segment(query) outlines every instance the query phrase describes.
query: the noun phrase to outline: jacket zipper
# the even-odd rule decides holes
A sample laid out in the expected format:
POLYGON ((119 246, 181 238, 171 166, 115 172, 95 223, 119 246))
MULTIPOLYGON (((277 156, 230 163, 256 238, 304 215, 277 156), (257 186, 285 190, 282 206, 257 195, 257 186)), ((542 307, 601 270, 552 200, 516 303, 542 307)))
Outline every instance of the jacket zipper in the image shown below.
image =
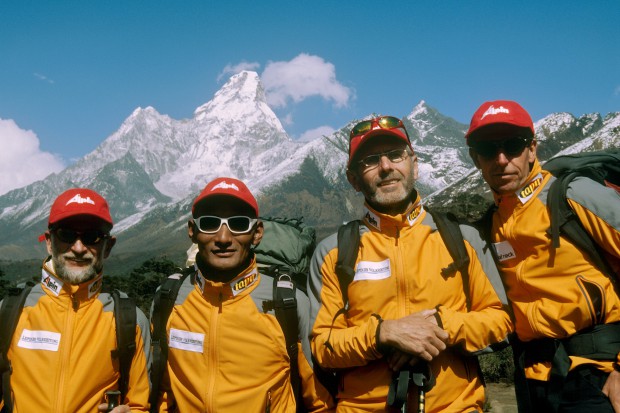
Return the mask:
POLYGON ((74 322, 75 316, 79 307, 79 302, 75 296, 71 294, 71 308, 68 309, 65 324, 63 331, 65 336, 61 338, 60 359, 60 375, 57 395, 52 412, 64 412, 65 408, 61 408, 60 403, 64 404, 66 387, 65 378, 68 374, 71 352, 71 346, 74 327, 74 322))
POLYGON ((214 411, 214 396, 215 378, 217 375, 217 331, 218 317, 223 308, 223 296, 221 292, 219 293, 217 306, 212 307, 211 311, 210 328, 208 342, 208 351, 207 368, 209 372, 208 376, 209 378, 207 386, 207 399, 206 411, 214 411))

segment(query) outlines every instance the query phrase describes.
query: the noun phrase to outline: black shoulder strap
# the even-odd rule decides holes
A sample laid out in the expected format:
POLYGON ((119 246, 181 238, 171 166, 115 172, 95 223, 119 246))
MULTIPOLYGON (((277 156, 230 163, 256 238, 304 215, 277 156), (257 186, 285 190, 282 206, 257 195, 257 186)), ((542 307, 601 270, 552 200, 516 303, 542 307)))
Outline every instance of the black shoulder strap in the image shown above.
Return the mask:
POLYGON ((551 224, 548 231, 551 239, 553 249, 560 247, 560 232, 566 236, 577 248, 586 253, 600 271, 608 277, 614 286, 616 292, 620 297, 620 286, 618 285, 617 276, 611 268, 601 251, 600 248, 589 235, 581 223, 580 219, 569 205, 566 195, 570 183, 579 173, 573 172, 558 177, 550 186, 547 198, 547 206, 549 210, 551 224))
POLYGON ((444 214, 428 211, 432 216, 444 243, 454 262, 447 267, 442 269, 442 276, 447 277, 451 276, 458 271, 462 273, 464 291, 465 293, 468 311, 471 310, 471 300, 469 288, 469 274, 468 270, 470 261, 459 224, 458 219, 451 213, 444 214))
POLYGON ((152 356, 151 375, 150 412, 159 412, 158 405, 161 382, 166 368, 168 352, 168 344, 166 338, 166 325, 175 303, 180 288, 187 276, 191 274, 194 270, 189 269, 180 274, 174 274, 165 279, 155 294, 154 299, 151 320, 152 327, 151 336, 152 347, 153 351, 152 356))
POLYGON ((354 265, 358 254, 360 243, 360 237, 359 230, 360 220, 353 220, 340 226, 337 234, 338 252, 335 270, 338 277, 345 309, 348 309, 348 287, 355 275, 354 265))
POLYGON ((0 387, 0 395, 4 403, 2 413, 9 413, 13 411, 13 401, 11 396, 10 377, 12 372, 10 360, 8 360, 8 351, 26 299, 32 287, 14 288, 9 291, 9 295, 4 298, 0 311, 0 380, 2 385, 0 387))
POLYGON ((287 352, 290 360, 290 378, 297 405, 297 411, 301 411, 303 405, 298 360, 298 346, 299 332, 297 312, 297 303, 295 285, 289 275, 284 274, 274 277, 273 288, 273 302, 275 315, 282 329, 285 339, 287 352))
POLYGON ((121 401, 124 400, 127 394, 129 379, 129 373, 131 365, 136 349, 136 344, 135 340, 137 319, 135 301, 129 297, 122 297, 117 289, 111 293, 114 301, 114 312, 116 327, 117 349, 113 351, 113 357, 118 357, 120 377, 119 382, 119 390, 121 393, 121 401))

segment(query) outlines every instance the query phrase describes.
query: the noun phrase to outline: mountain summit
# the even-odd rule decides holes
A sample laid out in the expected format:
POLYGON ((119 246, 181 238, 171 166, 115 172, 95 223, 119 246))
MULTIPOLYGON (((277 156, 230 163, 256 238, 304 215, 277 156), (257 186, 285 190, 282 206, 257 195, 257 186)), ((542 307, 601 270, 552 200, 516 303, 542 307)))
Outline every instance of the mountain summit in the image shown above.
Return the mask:
MULTIPOLYGON (((138 108, 107 138, 93 151, 64 170, 32 184, 0 196, 0 259, 17 260, 41 257, 44 253, 36 240, 46 227, 47 214, 55 197, 69 187, 89 187, 101 193, 110 204, 118 240, 113 256, 126 257, 132 254, 144 259, 162 252, 182 253, 188 246, 186 227, 192 200, 208 181, 218 176, 230 176, 244 180, 259 198, 263 215, 303 216, 306 222, 324 231, 331 230, 341 222, 356 217, 361 202, 347 183, 345 173, 349 130, 357 120, 352 121, 329 136, 307 142, 294 141, 287 134, 278 118, 267 104, 259 76, 255 72, 245 71, 234 76, 206 103, 195 109, 192 119, 176 120, 161 114, 154 107, 138 108)), ((435 194, 429 200, 448 204, 458 198, 457 193, 482 191, 479 181, 462 181, 475 174, 463 137, 467 127, 444 115, 421 100, 404 119, 420 162, 420 176, 417 186, 423 195, 435 194)), ((620 112, 602 117, 596 113, 577 118, 567 114, 553 114, 536 123, 538 138, 551 154, 571 147, 583 150, 620 144, 620 112)))

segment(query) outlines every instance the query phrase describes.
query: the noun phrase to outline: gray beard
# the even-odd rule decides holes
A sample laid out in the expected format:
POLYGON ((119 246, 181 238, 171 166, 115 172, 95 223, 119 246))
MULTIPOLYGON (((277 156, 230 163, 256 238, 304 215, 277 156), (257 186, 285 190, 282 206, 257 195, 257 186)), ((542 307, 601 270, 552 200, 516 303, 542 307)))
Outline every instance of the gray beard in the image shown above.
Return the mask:
POLYGON ((89 281, 93 279, 97 276, 97 272, 92 265, 87 268, 77 271, 67 270, 67 268, 54 257, 52 257, 52 262, 53 260, 55 274, 61 279, 73 285, 78 285, 85 282, 89 281))

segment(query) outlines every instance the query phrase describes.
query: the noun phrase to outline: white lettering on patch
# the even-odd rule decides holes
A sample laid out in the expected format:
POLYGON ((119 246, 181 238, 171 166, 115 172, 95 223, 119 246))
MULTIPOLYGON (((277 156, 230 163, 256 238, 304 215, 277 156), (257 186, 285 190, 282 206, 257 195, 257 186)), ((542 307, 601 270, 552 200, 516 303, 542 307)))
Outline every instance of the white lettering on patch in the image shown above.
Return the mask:
POLYGON ((353 281, 366 280, 379 280, 389 278, 391 275, 390 259, 385 260, 380 262, 360 261, 357 266, 355 275, 353 281))
POLYGON ((499 261, 502 262, 516 257, 514 250, 510 243, 507 241, 501 241, 503 242, 494 243, 493 246, 494 247, 499 261))
POLYGON ((24 329, 18 343, 18 347, 36 350, 58 351, 61 335, 60 333, 38 330, 35 331, 24 329))
POLYGON ((171 328, 169 338, 169 347, 192 352, 203 353, 204 343, 204 333, 195 333, 187 331, 179 330, 171 328))

